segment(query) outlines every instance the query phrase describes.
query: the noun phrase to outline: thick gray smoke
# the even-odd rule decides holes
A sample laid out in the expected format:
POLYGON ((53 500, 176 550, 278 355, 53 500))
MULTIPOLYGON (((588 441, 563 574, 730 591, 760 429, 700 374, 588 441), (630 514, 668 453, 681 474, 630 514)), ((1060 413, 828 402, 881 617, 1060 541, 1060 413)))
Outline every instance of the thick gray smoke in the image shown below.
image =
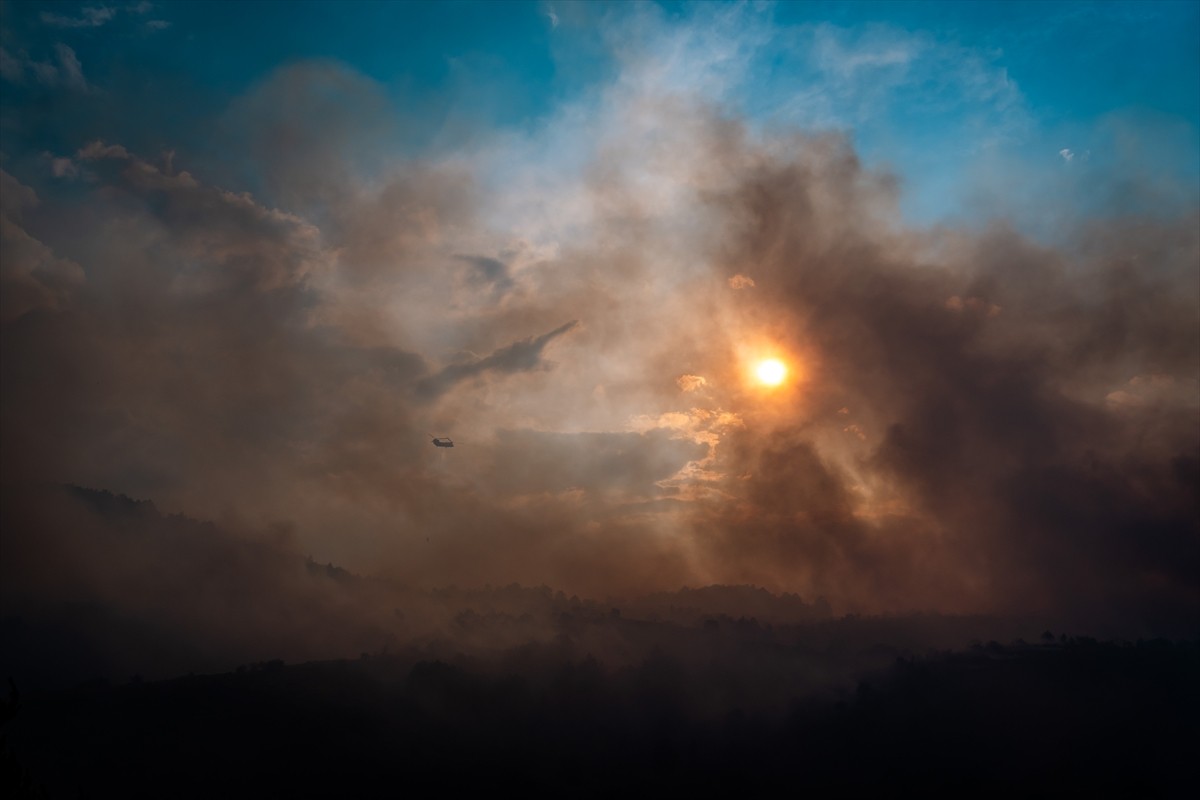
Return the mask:
MULTIPOLYGON (((160 160, 92 139, 54 163, 77 180, 76 195, 56 203, 3 174, 3 479, 6 485, 68 484, 112 490, 237 531, 290 530, 280 549, 413 586, 541 584, 599 598, 726 582, 827 598, 836 612, 1035 612, 1143 631, 1195 618, 1200 611, 1200 388, 1200 216, 1194 207, 1104 216, 1042 244, 1001 221, 981 229, 912 229, 901 220, 896 179, 862 165, 844 134, 757 129, 699 84, 677 82, 682 67, 628 55, 617 80, 530 134, 481 137, 470 148, 421 160, 363 159, 387 133, 387 102, 369 80, 331 63, 289 65, 234 103, 222 122, 259 197, 216 185, 181 154, 160 160), (752 380, 753 363, 768 355, 788 362, 791 379, 775 390, 752 380), (427 436, 452 435, 456 448, 435 451, 427 436)), ((141 571, 101 548, 77 560, 77 541, 23 513, 24 526, 6 525, 6 544, 41 565, 23 591, 57 593, 56 558, 102 575, 141 571)), ((193 580, 221 581, 219 563, 193 580)))

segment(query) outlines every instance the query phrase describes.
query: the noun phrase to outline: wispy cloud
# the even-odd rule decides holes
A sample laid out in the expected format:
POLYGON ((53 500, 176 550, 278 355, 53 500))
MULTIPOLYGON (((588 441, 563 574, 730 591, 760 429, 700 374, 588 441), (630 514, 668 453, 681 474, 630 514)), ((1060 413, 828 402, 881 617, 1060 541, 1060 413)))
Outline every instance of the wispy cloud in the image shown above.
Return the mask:
POLYGON ((50 26, 66 28, 82 28, 103 26, 114 18, 117 12, 115 8, 103 6, 83 7, 79 16, 73 17, 50 12, 42 12, 40 16, 42 22, 50 26))
POLYGON ((27 75, 37 83, 50 87, 62 87, 82 91, 88 90, 88 83, 83 73, 82 65, 74 50, 62 42, 54 44, 55 61, 35 61, 22 51, 14 55, 0 47, 0 77, 12 83, 23 83, 27 75))

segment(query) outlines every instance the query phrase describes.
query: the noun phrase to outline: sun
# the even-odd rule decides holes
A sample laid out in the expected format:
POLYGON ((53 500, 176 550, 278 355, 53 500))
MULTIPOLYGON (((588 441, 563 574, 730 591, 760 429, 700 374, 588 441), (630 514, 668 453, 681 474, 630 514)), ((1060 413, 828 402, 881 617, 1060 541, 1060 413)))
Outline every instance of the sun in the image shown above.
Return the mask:
POLYGON ((781 361, 777 359, 766 359, 757 363, 755 370, 755 374, 759 382, 768 386, 778 386, 786 379, 788 372, 787 366, 781 361))

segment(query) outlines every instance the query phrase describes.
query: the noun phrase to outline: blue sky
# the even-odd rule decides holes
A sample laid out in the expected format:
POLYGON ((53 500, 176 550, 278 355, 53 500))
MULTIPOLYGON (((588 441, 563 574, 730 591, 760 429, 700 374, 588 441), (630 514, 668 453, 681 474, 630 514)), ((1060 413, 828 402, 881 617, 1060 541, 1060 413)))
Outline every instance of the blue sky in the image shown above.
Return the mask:
MULTIPOLYGON (((887 166, 903 177, 905 214, 920 222, 1003 214, 1018 217, 1035 197, 1064 195, 1102 212, 1103 202, 1120 202, 1108 186, 1097 201, 1097 170, 1136 172, 1176 186, 1161 190, 1194 199, 1200 168, 1196 144, 1200 112, 1200 3, 788 3, 729 6, 713 4, 415 3, 3 3, 5 121, 0 146, 9 165, 46 150, 67 154, 91 139, 116 140, 140 150, 173 149, 199 162, 221 160, 218 128, 230 104, 284 64, 332 58, 379 84, 394 122, 385 146, 400 153, 453 149, 499 129, 534 129, 561 106, 598 90, 617 73, 620 48, 659 46, 676 31, 707 27, 738 44, 739 77, 711 98, 760 122, 847 130, 867 162, 887 166), (71 88, 57 60, 63 45, 78 59, 82 83, 71 88), (59 68, 58 78, 38 77, 37 63, 59 68), (1020 185, 997 188, 996 181, 1020 174, 1020 185)), ((254 189, 252 174, 227 177, 254 189)))

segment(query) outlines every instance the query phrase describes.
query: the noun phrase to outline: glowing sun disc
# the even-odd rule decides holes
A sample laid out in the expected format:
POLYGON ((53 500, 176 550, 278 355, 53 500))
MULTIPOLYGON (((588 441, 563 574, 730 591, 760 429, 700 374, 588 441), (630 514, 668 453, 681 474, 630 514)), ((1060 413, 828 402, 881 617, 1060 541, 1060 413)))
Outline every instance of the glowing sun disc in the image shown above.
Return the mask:
POLYGON ((755 372, 757 379, 762 383, 771 386, 776 386, 782 383, 786 377, 788 371, 786 365, 782 362, 776 359, 767 359, 760 362, 756 365, 755 372))

